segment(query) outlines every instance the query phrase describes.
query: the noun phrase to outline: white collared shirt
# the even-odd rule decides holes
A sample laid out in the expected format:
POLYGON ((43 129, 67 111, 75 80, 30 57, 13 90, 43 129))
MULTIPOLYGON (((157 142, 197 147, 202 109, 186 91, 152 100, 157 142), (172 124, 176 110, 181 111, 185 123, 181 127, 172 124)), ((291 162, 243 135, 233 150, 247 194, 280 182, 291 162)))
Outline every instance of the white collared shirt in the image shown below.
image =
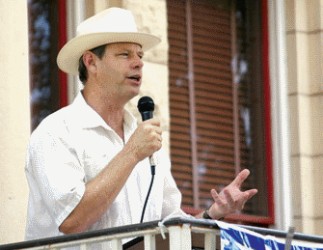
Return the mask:
MULTIPOLYGON (((33 133, 30 139, 25 169, 30 191, 28 206, 26 233, 26 240, 62 235, 58 229, 61 224, 79 203, 85 191, 85 184, 97 175, 124 146, 124 142, 85 101, 80 92, 72 104, 48 116, 43 121, 33 133)), ((106 213, 89 230, 102 229, 131 224, 139 223, 144 202, 151 178, 150 168, 148 158, 137 164, 124 186, 106 213)), ((144 221, 158 220, 180 209, 181 195, 170 172, 170 159, 163 152, 159 150, 154 183, 145 214, 144 221)), ((126 112, 124 122, 125 143, 127 142, 137 126, 136 120, 130 113, 126 112)))

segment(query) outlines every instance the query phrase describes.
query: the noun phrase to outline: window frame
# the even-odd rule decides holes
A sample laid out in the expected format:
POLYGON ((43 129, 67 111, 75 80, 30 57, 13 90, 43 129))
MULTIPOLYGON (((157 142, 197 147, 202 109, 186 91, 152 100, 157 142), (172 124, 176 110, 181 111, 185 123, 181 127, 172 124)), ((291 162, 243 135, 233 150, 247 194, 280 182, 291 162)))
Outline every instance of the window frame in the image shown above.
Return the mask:
MULTIPOLYGON (((266 226, 273 224, 275 220, 274 216, 273 187, 272 164, 272 150, 271 127, 270 87, 269 70, 269 59, 268 28, 268 19, 267 0, 262 0, 261 4, 262 20, 262 51, 263 55, 262 59, 263 81, 264 110, 264 119, 265 129, 264 129, 266 148, 266 171, 268 183, 267 182, 268 202, 267 201, 268 209, 268 216, 262 216, 242 214, 233 214, 226 217, 227 221, 266 226)), ((193 173, 192 177, 193 187, 193 196, 195 200, 198 195, 198 188, 196 188, 197 183, 197 172, 196 168, 192 167, 193 173)), ((183 210, 191 214, 196 214, 200 212, 201 208, 183 206, 183 210)), ((188 60, 189 68, 188 72, 193 72, 189 62, 192 60, 191 55, 188 55, 188 60)), ((190 99, 190 108, 194 110, 195 106, 191 104, 192 103, 196 103, 190 99)), ((190 73, 189 77, 189 81, 194 81, 194 77, 190 73)), ((196 156, 192 155, 193 167, 196 160, 196 156)), ((190 9, 190 1, 186 1, 186 7, 190 9)), ((193 128, 190 133, 196 134, 193 128)), ((191 92, 191 98, 194 98, 194 94, 191 92)), ((191 49, 189 46, 190 42, 188 40, 188 48, 191 49)), ((190 23, 188 23, 188 31, 189 29, 190 23)), ((196 149, 192 149, 194 153, 196 149)))

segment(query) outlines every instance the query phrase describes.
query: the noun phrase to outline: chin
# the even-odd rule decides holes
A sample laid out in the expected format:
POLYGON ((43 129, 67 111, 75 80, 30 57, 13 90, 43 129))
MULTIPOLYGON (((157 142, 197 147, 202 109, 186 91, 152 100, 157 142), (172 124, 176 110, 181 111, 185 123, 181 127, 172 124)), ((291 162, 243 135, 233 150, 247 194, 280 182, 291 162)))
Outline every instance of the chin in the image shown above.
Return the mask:
POLYGON ((129 100, 130 100, 135 97, 139 95, 139 91, 135 91, 131 93, 130 92, 128 96, 129 100))
POLYGON ((140 91, 140 88, 134 88, 132 92, 132 95, 135 96, 139 95, 140 91))

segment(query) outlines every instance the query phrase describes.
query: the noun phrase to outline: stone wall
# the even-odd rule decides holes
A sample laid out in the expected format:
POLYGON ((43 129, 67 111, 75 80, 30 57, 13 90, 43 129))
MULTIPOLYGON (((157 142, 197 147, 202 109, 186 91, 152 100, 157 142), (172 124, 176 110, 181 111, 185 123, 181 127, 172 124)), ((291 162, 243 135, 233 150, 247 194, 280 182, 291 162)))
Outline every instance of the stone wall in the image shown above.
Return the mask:
MULTIPOLYGON (((135 16, 135 18, 139 31, 153 34, 161 38, 161 43, 151 50, 146 52, 144 58, 143 83, 140 96, 147 95, 151 96, 154 100, 155 104, 155 115, 161 120, 163 131, 163 146, 167 152, 169 149, 169 105, 168 82, 168 51, 167 28, 167 22, 166 1, 162 0, 139 1, 133 0, 124 0, 122 7, 131 10, 135 16)), ((129 106, 133 113, 137 113, 136 107, 139 97, 132 100, 129 106)))
POLYGON ((286 10, 287 24, 286 31, 288 55, 288 71, 289 87, 288 92, 289 96, 291 133, 291 149, 292 171, 294 220, 296 226, 296 230, 306 233, 323 235, 323 188, 322 184, 323 168, 323 0, 311 0, 307 1, 297 0, 286 0, 286 10))

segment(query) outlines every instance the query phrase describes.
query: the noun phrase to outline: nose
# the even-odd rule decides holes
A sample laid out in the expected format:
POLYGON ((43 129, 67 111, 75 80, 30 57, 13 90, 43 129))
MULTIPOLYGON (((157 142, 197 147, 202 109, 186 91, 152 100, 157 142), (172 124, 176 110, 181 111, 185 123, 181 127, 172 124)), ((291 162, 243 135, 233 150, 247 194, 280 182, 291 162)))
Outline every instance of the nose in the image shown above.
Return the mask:
POLYGON ((133 60, 132 67, 133 65, 133 68, 141 69, 142 68, 144 64, 141 57, 139 56, 135 56, 133 60))

